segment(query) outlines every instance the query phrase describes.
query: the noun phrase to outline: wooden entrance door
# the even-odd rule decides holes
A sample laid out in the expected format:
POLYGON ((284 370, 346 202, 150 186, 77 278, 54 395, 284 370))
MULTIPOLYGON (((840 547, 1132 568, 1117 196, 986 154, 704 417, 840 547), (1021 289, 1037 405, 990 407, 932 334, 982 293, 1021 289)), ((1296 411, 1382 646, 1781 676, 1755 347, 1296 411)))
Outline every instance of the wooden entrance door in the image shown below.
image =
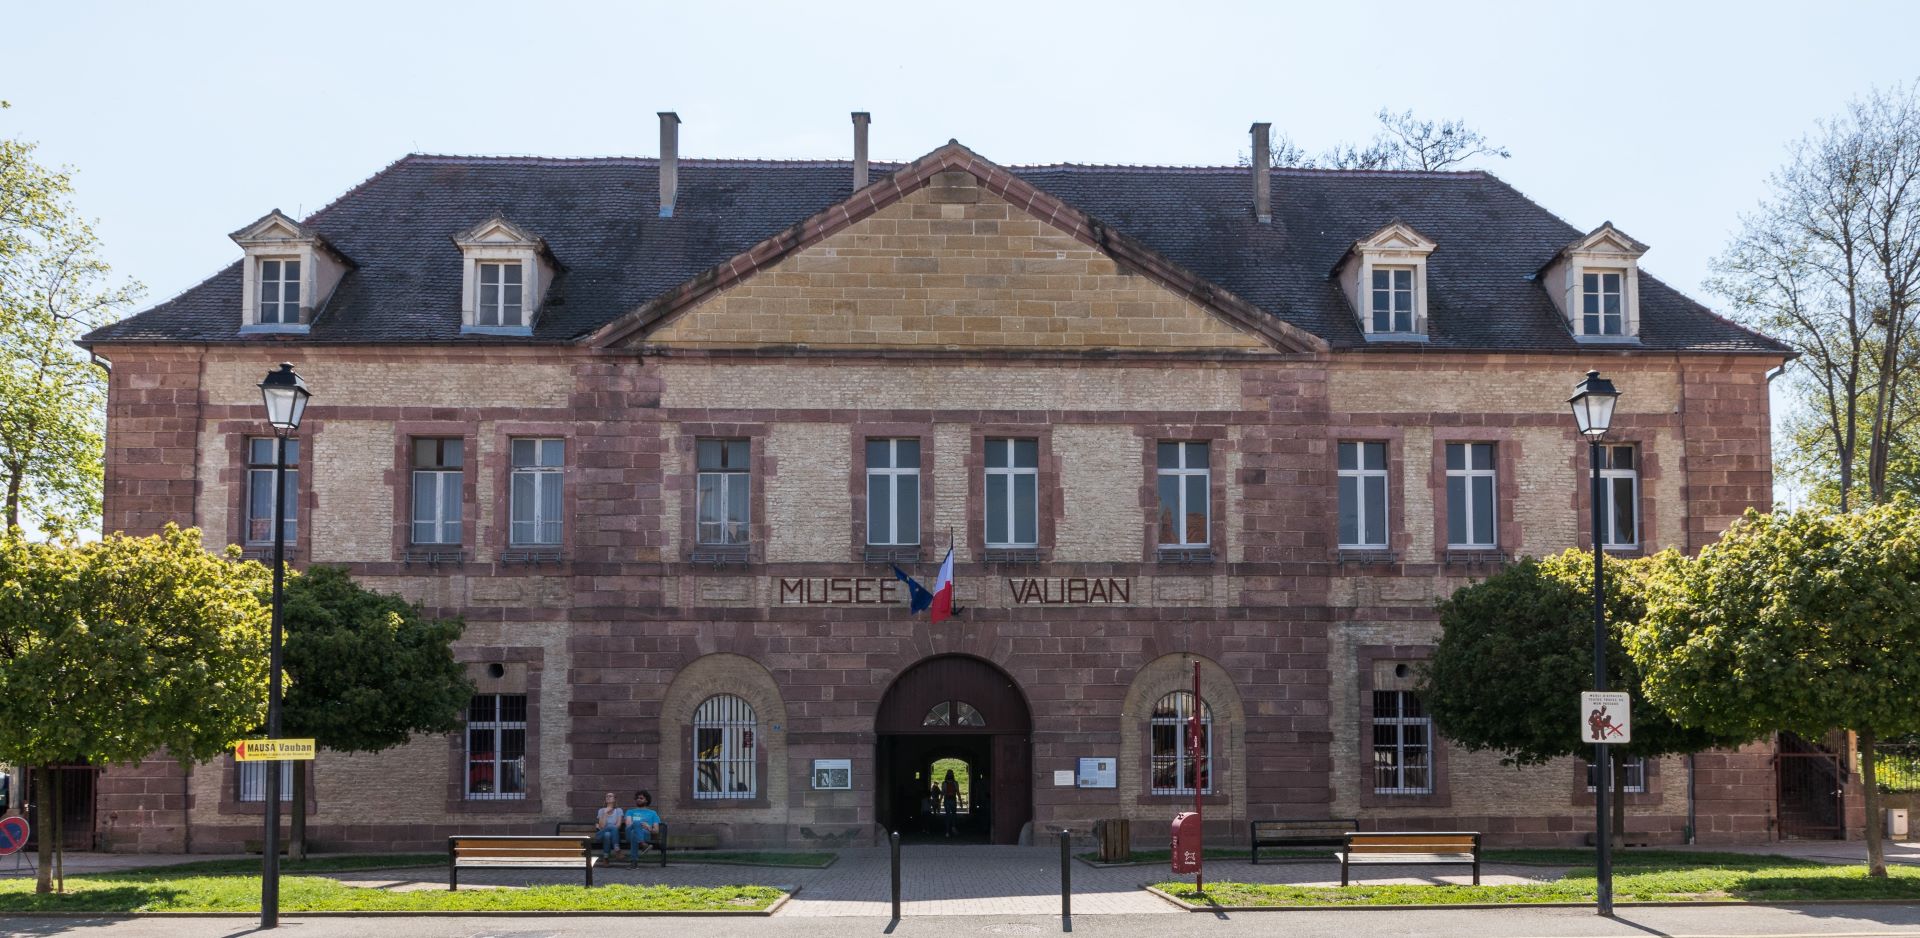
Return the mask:
POLYGON ((993 737, 992 773, 989 804, 992 826, 992 842, 996 844, 1017 844, 1021 828, 1032 818, 1031 752, 1030 737, 1024 734, 1000 734, 993 737))

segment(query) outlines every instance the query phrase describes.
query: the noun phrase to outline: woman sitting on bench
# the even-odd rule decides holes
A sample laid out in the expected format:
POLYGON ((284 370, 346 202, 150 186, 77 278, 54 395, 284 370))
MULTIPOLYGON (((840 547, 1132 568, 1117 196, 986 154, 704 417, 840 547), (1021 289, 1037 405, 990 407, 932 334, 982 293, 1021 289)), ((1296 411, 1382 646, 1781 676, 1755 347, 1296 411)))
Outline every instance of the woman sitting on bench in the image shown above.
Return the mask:
POLYGON ((621 830, 625 822, 624 812, 617 804, 617 795, 613 792, 606 792, 603 807, 596 812, 594 839, 600 850, 602 860, 610 860, 619 846, 621 830))

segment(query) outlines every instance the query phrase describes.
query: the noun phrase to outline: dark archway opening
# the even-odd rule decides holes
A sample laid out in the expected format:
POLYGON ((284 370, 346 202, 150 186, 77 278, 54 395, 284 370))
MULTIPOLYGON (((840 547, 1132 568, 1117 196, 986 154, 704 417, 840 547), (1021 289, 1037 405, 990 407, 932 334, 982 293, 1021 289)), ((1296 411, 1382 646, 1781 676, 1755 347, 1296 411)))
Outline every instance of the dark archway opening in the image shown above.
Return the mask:
POLYGON ((876 723, 876 818, 887 831, 899 831, 905 839, 941 842, 1015 844, 1032 814, 1031 721, 1024 698, 1010 677, 989 662, 967 656, 949 655, 926 659, 903 672, 883 697, 876 723), (959 760, 967 771, 964 785, 956 774, 952 835, 948 837, 947 794, 943 785, 946 765, 937 776, 933 765, 941 760, 959 760))

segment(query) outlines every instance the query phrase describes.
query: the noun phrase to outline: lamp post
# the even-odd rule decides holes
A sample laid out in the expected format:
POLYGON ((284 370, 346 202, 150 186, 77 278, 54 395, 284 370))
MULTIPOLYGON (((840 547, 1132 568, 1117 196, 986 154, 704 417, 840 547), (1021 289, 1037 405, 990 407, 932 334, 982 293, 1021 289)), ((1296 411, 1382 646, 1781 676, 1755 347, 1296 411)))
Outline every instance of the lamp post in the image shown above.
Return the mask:
MULTIPOLYGON (((1593 590, 1593 658, 1595 691, 1607 691, 1606 632, 1604 605, 1603 557, 1604 493, 1602 488, 1600 440, 1608 431, 1619 394, 1609 380, 1600 377, 1598 371, 1589 371, 1569 401, 1579 433, 1588 439, 1591 476, 1591 498, 1594 569, 1593 590)), ((1611 767, 1608 744, 1602 741, 1594 746, 1596 806, 1597 886, 1597 912, 1605 917, 1613 915, 1610 814, 1611 788, 1611 767)))
MULTIPOLYGON (((275 431, 276 449, 271 520, 272 525, 273 563, 271 603, 270 666, 267 736, 276 740, 281 734, 283 585, 285 564, 285 476, 288 437, 297 430, 311 394, 290 363, 283 363, 260 383, 268 421, 275 431)), ((261 929, 277 927, 279 882, 281 781, 284 765, 283 761, 268 761, 263 858, 261 929)))

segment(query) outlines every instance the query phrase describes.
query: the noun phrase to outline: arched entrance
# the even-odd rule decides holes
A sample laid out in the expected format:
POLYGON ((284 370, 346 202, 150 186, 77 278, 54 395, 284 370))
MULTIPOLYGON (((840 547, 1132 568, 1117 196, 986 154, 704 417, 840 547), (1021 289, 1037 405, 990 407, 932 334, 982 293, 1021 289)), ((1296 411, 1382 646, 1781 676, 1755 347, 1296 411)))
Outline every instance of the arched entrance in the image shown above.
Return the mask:
POLYGON ((1012 678, 991 663, 970 656, 946 655, 925 659, 903 672, 883 696, 876 720, 876 817, 888 830, 946 837, 941 805, 929 795, 939 780, 931 775, 935 761, 954 758, 964 763, 969 776, 963 810, 956 819, 954 840, 1015 844, 1022 828, 1031 818, 1031 716, 1023 696, 1012 678))

